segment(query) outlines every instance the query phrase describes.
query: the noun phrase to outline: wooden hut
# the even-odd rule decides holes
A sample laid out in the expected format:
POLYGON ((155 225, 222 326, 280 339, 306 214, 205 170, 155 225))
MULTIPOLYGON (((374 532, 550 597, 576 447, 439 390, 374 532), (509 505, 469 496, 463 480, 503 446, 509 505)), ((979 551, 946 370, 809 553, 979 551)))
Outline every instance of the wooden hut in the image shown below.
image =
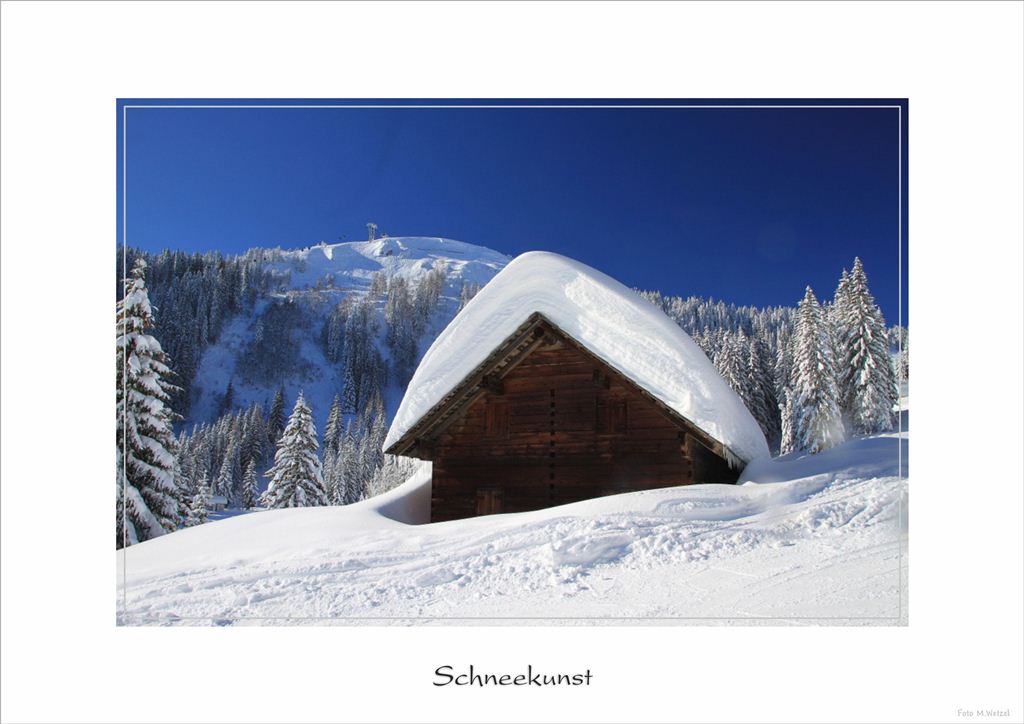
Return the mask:
MULTIPOLYGON (((392 428, 386 452, 433 461, 431 521, 441 521, 488 514, 526 511, 611 494, 701 482, 734 483, 745 459, 680 411, 679 407, 651 392, 642 374, 631 375, 632 363, 595 353, 585 334, 574 335, 551 317, 565 317, 566 305, 536 304, 549 312, 533 310, 477 363, 424 412, 392 428)), ((423 364, 433 367, 438 363, 428 354, 423 364)), ((465 313, 488 317, 470 306, 465 313)), ((649 305, 643 312, 662 314, 649 305)))

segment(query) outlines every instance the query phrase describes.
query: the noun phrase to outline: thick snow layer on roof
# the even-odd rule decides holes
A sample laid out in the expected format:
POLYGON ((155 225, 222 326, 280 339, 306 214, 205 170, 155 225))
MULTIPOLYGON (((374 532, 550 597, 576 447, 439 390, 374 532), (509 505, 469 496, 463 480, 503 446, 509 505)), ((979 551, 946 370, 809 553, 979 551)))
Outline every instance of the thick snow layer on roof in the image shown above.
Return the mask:
POLYGON ((385 441, 385 449, 396 442, 534 312, 542 314, 586 348, 728 448, 745 462, 770 454, 763 433, 743 403, 718 373, 700 348, 666 315, 617 281, 579 262, 549 252, 529 252, 516 258, 494 277, 444 330, 424 356, 411 381, 385 441))

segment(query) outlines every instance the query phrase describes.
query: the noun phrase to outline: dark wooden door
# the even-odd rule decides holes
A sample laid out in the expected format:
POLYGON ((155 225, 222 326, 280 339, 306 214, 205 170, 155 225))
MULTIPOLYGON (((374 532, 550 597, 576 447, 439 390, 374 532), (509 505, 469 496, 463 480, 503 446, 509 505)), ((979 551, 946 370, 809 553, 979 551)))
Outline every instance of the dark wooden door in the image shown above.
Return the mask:
POLYGON ((477 490, 476 499, 476 515, 484 515, 497 514, 502 512, 502 490, 499 488, 481 488, 477 490))

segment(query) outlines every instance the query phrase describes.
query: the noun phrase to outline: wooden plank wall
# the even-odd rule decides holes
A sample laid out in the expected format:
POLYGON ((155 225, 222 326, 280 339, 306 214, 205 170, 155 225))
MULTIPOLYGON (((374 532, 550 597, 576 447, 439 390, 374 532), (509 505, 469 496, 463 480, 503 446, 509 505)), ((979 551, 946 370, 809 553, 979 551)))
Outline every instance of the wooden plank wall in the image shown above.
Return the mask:
POLYGON ((721 482, 734 482, 719 470, 725 462, 695 441, 687 443, 684 432, 650 401, 603 372, 579 350, 554 339, 532 352, 502 379, 501 392, 489 391, 476 400, 437 440, 433 471, 432 521, 449 520, 493 512, 521 512, 609 494, 705 481, 704 474, 722 478, 721 482), (696 476, 687 451, 693 451, 701 476, 696 476))

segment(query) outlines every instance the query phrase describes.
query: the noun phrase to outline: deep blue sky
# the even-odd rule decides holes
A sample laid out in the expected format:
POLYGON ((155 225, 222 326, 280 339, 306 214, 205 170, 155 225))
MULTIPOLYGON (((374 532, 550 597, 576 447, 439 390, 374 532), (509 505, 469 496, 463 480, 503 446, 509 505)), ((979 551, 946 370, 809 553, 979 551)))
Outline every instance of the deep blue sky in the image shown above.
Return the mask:
POLYGON ((373 220, 390 235, 444 236, 486 246, 513 255, 532 249, 552 250, 586 262, 630 285, 671 294, 708 296, 742 304, 796 304, 809 283, 820 297, 831 297, 841 270, 860 254, 888 322, 896 323, 898 298, 899 116, 897 109, 799 108, 767 109, 743 108, 421 109, 293 108, 249 109, 127 108, 127 243, 143 249, 219 250, 233 254, 254 246, 302 247, 321 241, 365 239, 365 221, 373 220))

